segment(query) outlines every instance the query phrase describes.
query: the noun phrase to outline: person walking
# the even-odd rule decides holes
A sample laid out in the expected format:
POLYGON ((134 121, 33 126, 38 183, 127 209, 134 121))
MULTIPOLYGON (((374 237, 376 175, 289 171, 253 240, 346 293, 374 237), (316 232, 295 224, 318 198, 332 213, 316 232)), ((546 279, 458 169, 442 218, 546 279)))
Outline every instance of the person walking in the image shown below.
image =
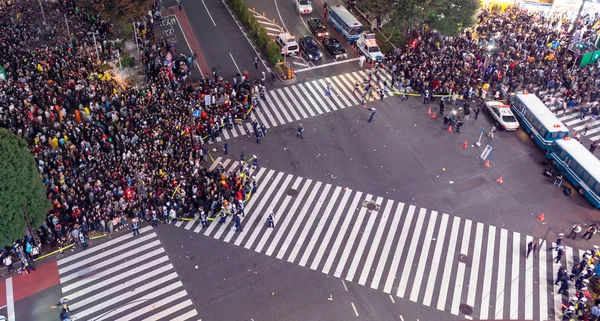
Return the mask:
POLYGON ((478 104, 475 108, 474 113, 475 111, 475 115, 474 119, 477 120, 478 118, 478 116, 481 110, 481 108, 478 104))
POLYGON ((595 223, 593 223, 583 235, 583 236, 581 237, 585 239, 587 236, 587 241, 589 241, 597 232, 597 224, 595 223))
POLYGON ((207 218, 204 209, 201 209, 200 215, 200 219, 202 226, 202 228, 206 228, 208 227, 207 218))
POLYGON ((535 240, 530 242, 529 242, 527 247, 526 258, 528 258, 531 252, 534 252, 534 254, 537 250, 539 245, 537 240, 535 240))
POLYGON ((555 263, 559 263, 563 256, 565 251, 564 248, 564 246, 560 246, 557 251, 557 257, 555 259, 555 263))
POLYGON ((359 64, 360 68, 363 68, 364 63, 366 59, 367 58, 363 55, 362 54, 359 58, 359 64))
POLYGON ((462 127, 463 123, 463 121, 461 117, 458 117, 456 121, 456 126, 455 126, 456 131, 454 131, 458 134, 460 134, 460 128, 462 127))
POLYGON ((271 212, 268 217, 267 220, 267 227, 270 228, 274 228, 275 213, 271 212))
POLYGON ((566 268, 562 267, 558 270, 557 274, 557 278, 554 284, 556 285, 560 285, 558 284, 563 281, 563 279, 567 276, 567 272, 566 268))
POLYGON ((182 0, 177 0, 179 10, 182 10, 182 0))
POLYGON ((370 114, 370 116, 368 122, 370 123, 372 120, 376 112, 376 109, 374 108, 369 108, 370 114))
POLYGON ((158 216, 156 212, 157 211, 151 210, 152 214, 152 227, 155 227, 155 229, 158 225, 158 216))
POLYGON ((578 223, 573 226, 571 231, 568 237, 569 238, 570 238, 573 240, 577 239, 576 238, 582 230, 581 224, 578 223))
POLYGON ((555 247, 551 248, 557 250, 558 250, 558 248, 562 245, 564 236, 564 233, 560 233, 559 232, 558 237, 555 243, 556 243, 555 247))
POLYGON ((132 224, 131 226, 133 234, 134 237, 140 234, 139 231, 139 223, 137 218, 133 218, 132 220, 132 224))
POLYGON ((560 287, 558 291, 558 294, 568 295, 568 293, 569 283, 567 278, 563 278, 561 281, 561 283, 560 287))
POLYGON ((298 137, 302 139, 303 139, 303 133, 304 129, 302 124, 299 124, 297 130, 297 137, 298 137))
POLYGON ((445 100, 443 97, 441 100, 440 98, 440 103, 438 115, 442 115, 444 114, 445 106, 445 100))
POLYGON ((233 215, 233 219, 235 223, 235 230, 238 232, 242 232, 243 230, 241 226, 241 221, 240 217, 238 213, 236 213, 233 215))
POLYGON ((597 141, 593 142, 590 146, 589 150, 593 155, 595 151, 599 145, 600 144, 599 141, 597 141))
POLYGON ((0 256, 4 257, 3 258, 3 264, 7 267, 8 273, 14 272, 13 261, 12 263, 11 255, 8 253, 2 253, 0 256))
POLYGON ((258 57, 255 56, 254 59, 254 63, 255 69, 258 69, 259 65, 259 62, 258 57))
POLYGON ((229 142, 225 141, 223 149, 224 150, 224 154, 227 155, 228 155, 228 143, 229 142))

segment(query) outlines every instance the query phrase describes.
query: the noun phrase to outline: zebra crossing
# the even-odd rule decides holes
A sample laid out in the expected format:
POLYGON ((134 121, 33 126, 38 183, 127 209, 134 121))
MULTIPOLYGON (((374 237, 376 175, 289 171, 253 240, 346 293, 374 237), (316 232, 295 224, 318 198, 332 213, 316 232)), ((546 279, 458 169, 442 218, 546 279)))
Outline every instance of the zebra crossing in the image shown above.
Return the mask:
POLYGON ((135 237, 129 233, 66 257, 57 261, 63 297, 68 298, 73 320, 109 320, 113 321, 120 320, 168 320, 175 321, 198 320, 197 312, 155 232, 149 226, 140 229, 140 235, 135 237))
MULTIPOLYGON (((541 248, 538 254, 525 258, 526 246, 534 237, 494 226, 337 186, 260 167, 251 173, 259 182, 257 193, 252 196, 245 206, 246 216, 242 218, 243 232, 235 232, 232 221, 220 226, 215 220, 206 229, 197 221, 177 221, 173 225, 207 236, 317 271, 465 318, 492 319, 552 320, 561 315, 562 296, 554 294, 553 279, 561 265, 553 262, 552 244, 540 241, 541 248), (266 220, 272 210, 276 215, 275 229, 266 228, 266 220)), ((562 263, 570 268, 584 253, 567 247, 567 254, 562 263)), ((221 164, 228 172, 234 171, 240 163, 218 157, 211 169, 221 164)))
MULTIPOLYGON (((582 135, 584 134, 586 124, 587 122, 589 127, 585 136, 586 137, 593 141, 600 140, 600 120, 593 119, 588 114, 583 120, 578 118, 578 112, 571 112, 567 114, 563 112, 557 115, 557 118, 562 122, 569 128, 577 132, 582 135)), ((556 112, 556 107, 548 107, 551 111, 556 112)))
MULTIPOLYGON (((250 117, 266 127, 270 128, 293 123, 295 127, 299 121, 305 118, 312 117, 354 106, 360 105, 361 101, 362 90, 354 92, 354 84, 358 81, 361 85, 368 74, 364 69, 355 72, 338 75, 300 83, 267 91, 265 99, 260 101, 259 107, 252 113, 250 117), (325 95, 328 84, 331 89, 331 95, 325 95)), ((214 139, 219 142, 253 133, 251 122, 244 122, 241 126, 237 126, 230 130, 223 127, 222 135, 214 139)), ((375 88, 380 87, 384 81, 391 85, 391 74, 380 68, 371 81, 375 88)), ((369 100, 376 100, 382 98, 375 92, 368 96, 369 100)), ((383 93, 384 98, 392 95, 388 93, 383 93)))

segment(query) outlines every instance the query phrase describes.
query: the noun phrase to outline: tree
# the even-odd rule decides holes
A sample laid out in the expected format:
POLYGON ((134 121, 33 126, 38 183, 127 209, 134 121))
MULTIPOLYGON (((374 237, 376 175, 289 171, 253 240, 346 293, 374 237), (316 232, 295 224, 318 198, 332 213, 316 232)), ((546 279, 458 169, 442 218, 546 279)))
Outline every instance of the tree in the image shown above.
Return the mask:
POLYGON ((27 146, 27 142, 22 138, 5 129, 0 128, 0 246, 8 245, 25 235, 26 221, 23 208, 27 210, 31 225, 35 228, 40 226, 45 218, 51 206, 51 202, 46 198, 46 190, 36 166, 36 161, 27 146))
POLYGON ((453 1, 443 0, 407 0, 403 1, 389 0, 362 0, 360 3, 361 10, 370 12, 370 17, 380 16, 383 23, 383 33, 388 39, 396 37, 400 34, 406 35, 409 28, 423 24, 429 25, 429 27, 449 36, 457 36, 460 32, 461 28, 473 25, 475 15, 480 5, 480 0, 457 0, 453 1))

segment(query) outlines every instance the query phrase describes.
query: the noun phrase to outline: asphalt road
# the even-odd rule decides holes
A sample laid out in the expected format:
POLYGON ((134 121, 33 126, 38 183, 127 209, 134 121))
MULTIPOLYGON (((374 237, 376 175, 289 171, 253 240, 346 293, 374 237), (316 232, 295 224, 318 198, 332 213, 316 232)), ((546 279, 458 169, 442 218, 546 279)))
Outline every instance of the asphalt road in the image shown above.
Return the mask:
MULTIPOLYGON (((481 114, 478 120, 469 119, 458 134, 441 130, 442 119, 432 120, 419 98, 414 98, 403 103, 396 97, 369 103, 369 107, 376 107, 377 112, 372 123, 368 123, 368 111, 360 106, 352 107, 340 111, 302 120, 305 131, 305 140, 296 139, 296 122, 270 129, 262 144, 257 145, 253 136, 240 137, 229 142, 229 151, 235 157, 242 151, 247 155, 257 154, 263 166, 393 199, 399 200, 540 237, 547 235, 552 238, 560 232, 568 232, 574 223, 589 223, 597 213, 586 200, 578 195, 567 197, 542 175, 544 155, 522 131, 497 133, 492 141, 484 134, 480 147, 475 146, 482 127, 487 131, 491 126, 491 119, 485 114, 481 114), (493 146, 491 168, 484 168, 478 157, 487 144, 493 146), (547 224, 542 224, 535 217, 544 211, 547 224), (461 148, 466 139, 469 148, 461 148), (502 185, 495 181, 502 175, 502 185)), ((582 248, 590 245, 578 240, 582 248)), ((435 102, 432 107, 435 112, 438 106, 435 102)), ((453 106, 446 106, 447 113, 453 106)))
POLYGON ((398 299, 377 291, 332 277, 283 261, 190 232, 184 233, 178 227, 161 225, 158 232, 164 246, 197 308, 202 320, 261 320, 265 321, 300 320, 403 320, 408 321, 425 320, 422 316, 427 315, 427 320, 457 320, 458 318, 422 306, 418 304, 398 299))

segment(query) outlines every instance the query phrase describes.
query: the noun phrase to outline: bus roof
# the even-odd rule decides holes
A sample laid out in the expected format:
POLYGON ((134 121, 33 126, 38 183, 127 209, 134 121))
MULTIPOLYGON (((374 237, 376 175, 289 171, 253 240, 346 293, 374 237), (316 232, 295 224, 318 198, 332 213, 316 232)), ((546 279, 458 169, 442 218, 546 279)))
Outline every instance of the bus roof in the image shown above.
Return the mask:
POLYGON ((530 113, 534 114, 535 116, 549 132, 569 132, 569 130, 547 107, 535 94, 524 94, 520 93, 516 94, 516 98, 526 105, 530 113))
POLYGON ((595 156, 584 146, 578 141, 574 139, 570 139, 566 140, 557 140, 555 143, 572 156, 572 157, 579 165, 585 169, 590 176, 594 177, 597 182, 600 182, 600 160, 595 156))
POLYGON ((362 26, 362 25, 358 20, 358 19, 351 14, 345 7, 340 5, 338 5, 330 7, 330 12, 332 11, 336 13, 338 17, 344 21, 348 26, 362 26))

